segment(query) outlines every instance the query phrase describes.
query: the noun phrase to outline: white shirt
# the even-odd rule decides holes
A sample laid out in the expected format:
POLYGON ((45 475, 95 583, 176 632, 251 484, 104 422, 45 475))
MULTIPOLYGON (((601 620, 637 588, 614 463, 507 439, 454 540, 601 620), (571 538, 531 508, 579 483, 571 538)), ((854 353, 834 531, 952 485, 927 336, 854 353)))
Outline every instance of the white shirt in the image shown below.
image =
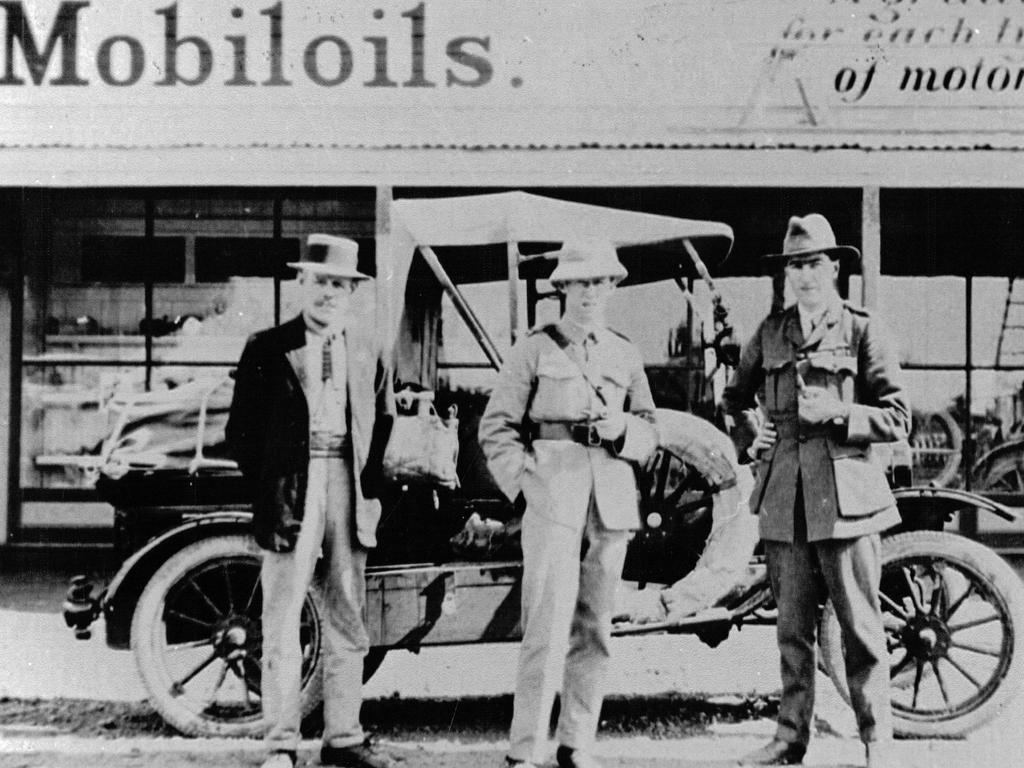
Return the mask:
POLYGON ((346 414, 347 394, 347 353, 344 333, 314 333, 307 328, 304 352, 305 369, 307 377, 311 430, 316 431, 328 431, 334 434, 343 434, 347 432, 346 414), (325 383, 322 378, 323 346, 329 335, 332 339, 331 354, 332 364, 331 378, 325 383))

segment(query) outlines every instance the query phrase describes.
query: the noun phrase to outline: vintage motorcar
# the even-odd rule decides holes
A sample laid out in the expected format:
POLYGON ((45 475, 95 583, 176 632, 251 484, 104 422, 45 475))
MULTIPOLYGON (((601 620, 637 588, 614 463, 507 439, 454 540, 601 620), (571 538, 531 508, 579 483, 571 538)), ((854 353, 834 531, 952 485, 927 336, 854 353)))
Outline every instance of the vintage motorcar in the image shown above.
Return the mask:
MULTIPOLYGON (((687 295, 695 279, 706 282, 710 301, 705 326, 692 325, 689 359, 655 391, 692 411, 658 410, 661 448, 639 472, 643 526, 631 542, 623 576, 635 590, 691 584, 694 610, 646 623, 626 620, 614 629, 620 635, 660 632, 692 633, 714 646, 742 624, 772 622, 774 606, 762 558, 753 545, 734 547, 730 531, 744 529, 743 473, 728 438, 700 415, 715 414, 707 377, 736 356, 727 314, 710 273, 731 250, 732 232, 728 225, 601 207, 518 191, 460 197, 395 200, 390 209, 390 232, 378 250, 375 312, 398 382, 434 391, 439 411, 457 403, 461 415, 458 489, 395 484, 384 495, 385 514, 367 575, 367 622, 372 644, 364 673, 371 676, 389 650, 437 645, 518 640, 520 560, 512 535, 492 537, 484 555, 453 546, 468 519, 495 521, 493 531, 512 532, 515 512, 488 475, 475 435, 486 393, 441 389, 441 300, 446 296, 484 351, 480 369, 500 367, 501 353, 459 286, 505 280, 510 332, 517 334, 523 301, 527 326, 536 323, 540 303, 556 296, 543 287, 553 264, 542 255, 578 231, 615 242, 632 284, 673 280, 687 295)), ((260 732, 260 553, 249 534, 250 517, 240 476, 230 460, 209 450, 206 413, 211 393, 231 388, 229 379, 200 388, 195 448, 184 460, 162 464, 149 455, 133 460, 131 408, 146 409, 146 394, 123 402, 126 415, 102 447, 97 488, 115 509, 116 543, 124 563, 98 597, 84 578, 75 579, 65 604, 66 622, 85 638, 91 622, 102 614, 109 646, 132 651, 152 704, 168 722, 186 734, 244 736, 260 732)), ((1015 511, 962 490, 899 486, 895 491, 903 523, 885 536, 882 595, 891 660, 893 713, 899 734, 946 737, 961 735, 994 717, 1024 684, 1024 585, 1000 557, 978 543, 943 530, 960 510, 973 509, 1014 521, 1015 511)), ((309 713, 320 699, 321 595, 314 584, 302 610, 303 708, 309 713)), ((839 625, 826 604, 820 626, 821 664, 846 696, 839 625)))

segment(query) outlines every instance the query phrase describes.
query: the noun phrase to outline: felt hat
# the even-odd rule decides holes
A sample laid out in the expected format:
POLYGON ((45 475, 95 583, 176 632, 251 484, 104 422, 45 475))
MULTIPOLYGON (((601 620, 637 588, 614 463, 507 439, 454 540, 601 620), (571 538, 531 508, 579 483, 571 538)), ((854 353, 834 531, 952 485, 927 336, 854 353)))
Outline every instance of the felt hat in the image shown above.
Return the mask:
POLYGON ((856 263, 860 257, 860 251, 853 246, 837 245, 835 235, 827 219, 820 214, 812 213, 802 217, 794 216, 790 218, 781 253, 762 256, 762 263, 768 266, 784 266, 792 261, 810 257, 819 254, 823 254, 834 260, 842 260, 856 263))

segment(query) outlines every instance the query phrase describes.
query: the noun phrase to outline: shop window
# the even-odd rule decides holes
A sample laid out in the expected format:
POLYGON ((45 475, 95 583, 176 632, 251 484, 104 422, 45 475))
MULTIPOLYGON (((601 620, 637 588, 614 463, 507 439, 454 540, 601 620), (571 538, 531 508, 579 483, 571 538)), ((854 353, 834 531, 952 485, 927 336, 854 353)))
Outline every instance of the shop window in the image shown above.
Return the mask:
POLYGON ((233 276, 264 277, 286 277, 290 271, 285 264, 299 260, 300 242, 295 238, 198 237, 195 241, 195 278, 198 283, 224 282, 233 276))
POLYGON ((186 239, 182 237, 139 237, 108 235, 88 235, 82 239, 81 266, 81 277, 84 282, 96 282, 109 283, 182 282, 185 278, 185 261, 186 239))
POLYGON ((221 282, 158 286, 154 292, 154 337, 152 345, 153 359, 158 362, 194 366, 198 364, 233 364, 240 357, 246 338, 255 331, 273 325, 275 321, 275 282, 273 278, 231 275, 221 282))
MULTIPOLYGON (((243 199, 219 191, 189 190, 166 193, 73 191, 35 191, 26 197, 22 328, 20 449, 11 467, 20 479, 22 507, 13 524, 28 530, 110 524, 108 520, 81 517, 82 504, 93 503, 97 461, 103 458, 104 441, 126 409, 133 409, 118 456, 140 465, 186 468, 195 453, 198 408, 208 393, 204 456, 216 459, 223 455, 223 427, 231 394, 230 374, 249 335, 295 315, 299 292, 287 263, 299 260, 308 234, 327 231, 356 237, 360 244, 360 270, 374 275, 374 191, 370 190, 332 190, 343 202, 317 200, 313 194, 285 207, 281 193, 248 191, 243 199), (317 218, 323 212, 346 213, 345 221, 317 218)), ((361 300, 372 303, 372 291, 364 291, 361 300)))

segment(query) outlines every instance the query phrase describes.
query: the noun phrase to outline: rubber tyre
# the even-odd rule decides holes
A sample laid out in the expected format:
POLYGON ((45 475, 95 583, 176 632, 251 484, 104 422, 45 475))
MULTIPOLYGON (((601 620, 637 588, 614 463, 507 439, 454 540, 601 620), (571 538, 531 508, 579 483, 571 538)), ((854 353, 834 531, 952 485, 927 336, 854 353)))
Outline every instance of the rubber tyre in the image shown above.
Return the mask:
POLYGON ((1018 445, 1014 452, 1002 455, 995 459, 986 467, 987 462, 979 462, 979 468, 975 473, 972 487, 978 492, 1001 493, 1019 493, 1024 492, 1024 446, 1018 445))
MULTIPOLYGON (((894 697, 893 725, 896 735, 915 738, 960 738, 991 720, 1024 688, 1024 585, 1019 577, 1002 558, 981 544, 951 533, 932 531, 913 531, 883 539, 883 583, 896 572, 898 562, 914 558, 935 557, 969 577, 973 586, 978 588, 1001 622, 1000 650, 993 669, 973 697, 964 701, 962 705, 946 711, 929 710, 898 704, 894 697)), ((830 600, 822 617, 819 635, 821 665, 846 702, 851 703, 846 680, 839 623, 830 600)), ((956 678, 958 674, 947 660, 944 665, 947 678, 956 678)), ((944 609, 950 606, 947 598, 944 609)), ((934 675, 931 684, 936 687, 934 675)))
MULTIPOLYGON (((174 624, 165 623, 168 597, 176 606, 189 579, 233 579, 242 591, 252 591, 253 576, 258 584, 261 553, 251 537, 237 534, 211 537, 186 546, 163 564, 146 584, 135 610, 131 628, 131 645, 139 672, 152 705, 169 724, 186 735, 208 737, 260 737, 264 731, 259 702, 254 692, 251 707, 246 693, 244 708, 215 709, 211 706, 202 707, 192 697, 193 692, 188 685, 183 686, 186 692, 178 695, 172 692, 173 681, 193 666, 190 661, 183 670, 172 671, 168 663, 175 652, 167 649, 168 633, 179 633, 179 639, 199 645, 198 655, 208 655, 202 636, 210 634, 207 630, 178 618, 174 624)), ((303 717, 309 714, 322 699, 320 623, 322 612, 322 599, 317 589, 310 588, 303 609, 303 622, 310 625, 303 650, 309 657, 305 662, 300 704, 303 717)), ((240 667, 246 673, 259 673, 258 655, 261 638, 259 607, 262 603, 250 597, 240 613, 251 618, 248 648, 253 657, 240 667)), ((237 687, 254 691, 254 683, 243 687, 239 677, 228 670, 226 676, 237 687)), ((210 593, 218 605, 229 593, 215 594, 215 588, 210 593)), ((218 658, 208 669, 224 665, 218 658)), ((194 593, 192 606, 203 602, 194 593)), ((212 655, 214 645, 210 640, 208 644, 212 655)), ((196 613, 205 619, 209 614, 196 613)), ((203 582, 212 586, 217 581, 203 582)))

